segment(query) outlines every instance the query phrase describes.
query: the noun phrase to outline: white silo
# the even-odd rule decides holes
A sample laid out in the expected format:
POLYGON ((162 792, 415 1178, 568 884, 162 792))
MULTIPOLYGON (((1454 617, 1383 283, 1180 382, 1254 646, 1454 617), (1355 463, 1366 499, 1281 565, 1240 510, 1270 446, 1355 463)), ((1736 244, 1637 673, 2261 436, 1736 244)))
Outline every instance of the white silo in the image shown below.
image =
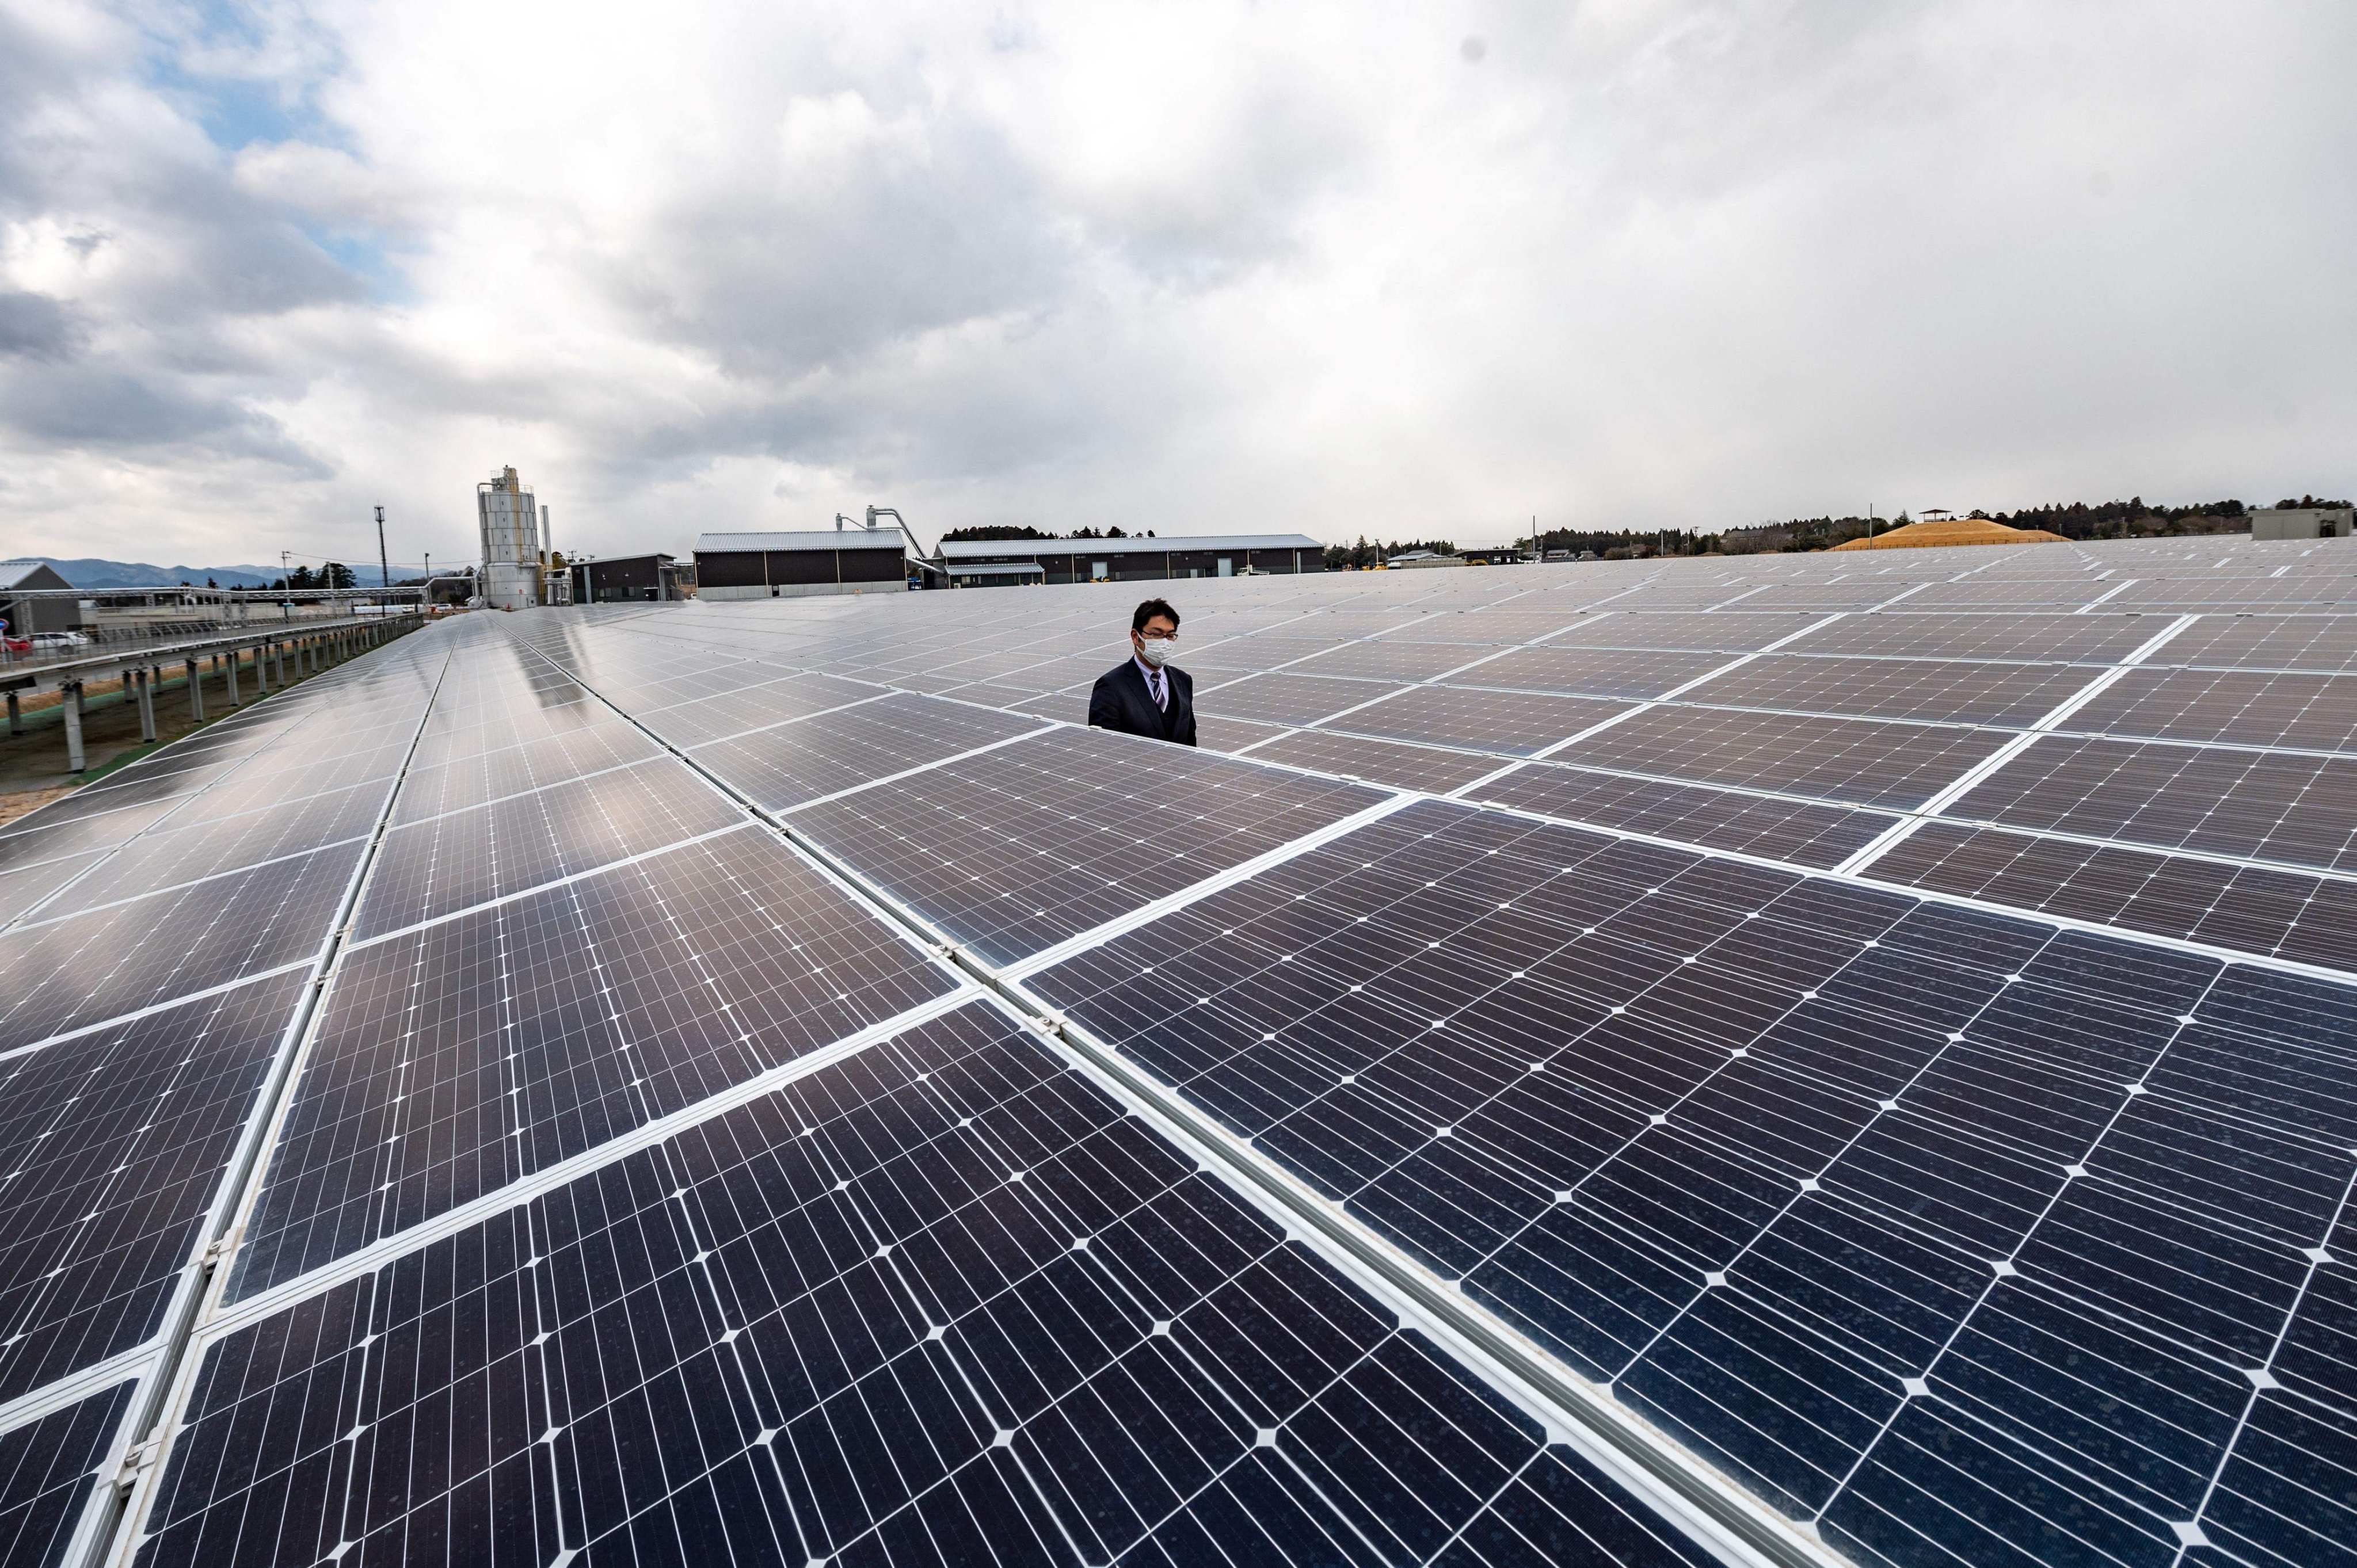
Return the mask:
POLYGON ((496 608, 523 608, 541 604, 541 559, 537 509, 533 493, 523 487, 513 467, 507 467, 489 480, 478 485, 478 504, 484 567, 482 592, 486 604, 496 608))

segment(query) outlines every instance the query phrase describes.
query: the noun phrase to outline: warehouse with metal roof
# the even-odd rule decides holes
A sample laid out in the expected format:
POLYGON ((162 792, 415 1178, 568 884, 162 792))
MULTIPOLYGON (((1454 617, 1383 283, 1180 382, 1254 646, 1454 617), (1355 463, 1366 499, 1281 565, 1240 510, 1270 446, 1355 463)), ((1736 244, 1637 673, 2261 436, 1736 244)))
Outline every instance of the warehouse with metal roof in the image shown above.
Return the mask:
POLYGON ((1030 581, 1056 584, 1314 572, 1324 569, 1324 545, 1305 534, 1286 533, 1091 539, 1008 540, 944 542, 939 553, 949 579, 962 587, 1030 581))
POLYGON ((699 596, 712 601, 905 591, 909 575, 902 532, 898 529, 845 528, 828 531, 715 532, 699 535, 694 549, 699 596))

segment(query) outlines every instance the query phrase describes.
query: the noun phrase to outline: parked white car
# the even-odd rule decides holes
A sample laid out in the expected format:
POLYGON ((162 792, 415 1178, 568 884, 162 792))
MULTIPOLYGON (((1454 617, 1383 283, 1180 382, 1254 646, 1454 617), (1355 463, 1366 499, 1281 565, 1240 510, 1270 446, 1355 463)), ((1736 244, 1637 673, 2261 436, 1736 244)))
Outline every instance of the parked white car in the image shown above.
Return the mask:
POLYGON ((88 646, 91 640, 86 635, 72 631, 35 633, 28 639, 36 651, 61 652, 73 648, 88 646))

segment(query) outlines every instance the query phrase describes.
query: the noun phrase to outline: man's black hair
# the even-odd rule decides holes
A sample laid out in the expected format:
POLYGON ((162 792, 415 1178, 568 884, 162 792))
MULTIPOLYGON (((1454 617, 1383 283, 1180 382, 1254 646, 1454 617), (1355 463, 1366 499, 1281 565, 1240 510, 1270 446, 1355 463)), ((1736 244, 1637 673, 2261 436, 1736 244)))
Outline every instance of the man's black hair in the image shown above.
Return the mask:
POLYGON ((1166 600, 1157 597, 1146 600, 1137 607, 1133 618, 1133 632, 1142 632, 1150 620, 1157 616, 1168 618, 1175 631, 1180 622, 1178 612, 1166 600))

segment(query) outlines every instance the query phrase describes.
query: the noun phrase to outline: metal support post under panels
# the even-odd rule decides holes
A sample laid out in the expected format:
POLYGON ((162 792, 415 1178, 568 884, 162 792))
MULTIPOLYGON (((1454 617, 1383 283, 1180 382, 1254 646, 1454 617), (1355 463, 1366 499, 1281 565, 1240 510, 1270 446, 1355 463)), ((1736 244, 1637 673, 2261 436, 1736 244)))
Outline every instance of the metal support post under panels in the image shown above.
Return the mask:
POLYGON ((200 725, 206 721, 201 685, 201 671, 199 660, 192 658, 185 661, 193 721, 200 725))
POLYGON ((153 685, 148 670, 143 668, 133 672, 143 742, 152 744, 157 739, 157 733, 153 696, 153 685))
POLYGON ((70 682, 62 686, 60 696, 68 750, 70 771, 79 775, 87 770, 82 733, 82 688, 81 682, 70 682))

